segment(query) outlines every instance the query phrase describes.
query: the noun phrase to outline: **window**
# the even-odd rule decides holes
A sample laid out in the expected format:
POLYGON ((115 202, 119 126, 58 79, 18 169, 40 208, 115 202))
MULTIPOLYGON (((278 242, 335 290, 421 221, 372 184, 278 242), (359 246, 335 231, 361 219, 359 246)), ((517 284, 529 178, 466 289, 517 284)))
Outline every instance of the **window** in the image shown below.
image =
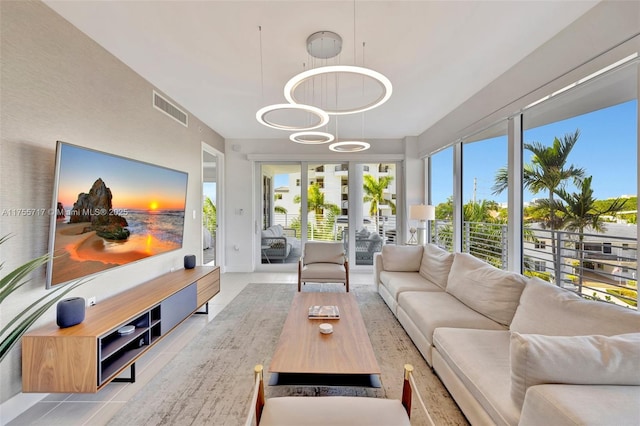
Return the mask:
POLYGON ((463 212, 462 245, 464 251, 501 269, 507 269, 507 198, 508 194, 507 165, 507 120, 493 126, 466 139, 462 145, 463 153, 462 192, 463 212))
MULTIPOLYGON (((430 161, 430 183, 429 194, 430 204, 435 206, 435 210, 436 220, 430 223, 431 229, 430 238, 431 242, 450 251, 453 251, 453 151, 453 147, 449 147, 431 156, 430 161)), ((415 221, 410 221, 409 226, 415 228, 419 224, 415 221)))
MULTIPOLYGON (((606 270, 606 262, 601 262, 613 255, 613 246, 624 247, 622 241, 636 239, 636 228, 625 223, 636 223, 637 168, 638 83, 637 60, 589 79, 583 79, 567 90, 559 91, 548 99, 525 110, 522 116, 523 130, 523 160, 525 172, 523 176, 524 228, 535 229, 550 242, 549 261, 554 272, 553 281, 559 284, 584 271, 593 261, 593 270, 600 272, 606 270), (593 226, 593 211, 605 212, 596 218, 597 224, 593 226), (561 180, 544 178, 561 175, 561 180), (574 269, 574 264, 583 266, 574 269)), ((592 273, 578 280, 576 292, 590 297, 601 292, 602 285, 616 285, 598 274, 592 273)), ((625 256, 635 264, 636 254, 627 252, 625 256)))
POLYGON ((535 249, 539 249, 543 250, 546 249, 546 243, 547 242, 538 240, 534 243, 534 247, 535 249))

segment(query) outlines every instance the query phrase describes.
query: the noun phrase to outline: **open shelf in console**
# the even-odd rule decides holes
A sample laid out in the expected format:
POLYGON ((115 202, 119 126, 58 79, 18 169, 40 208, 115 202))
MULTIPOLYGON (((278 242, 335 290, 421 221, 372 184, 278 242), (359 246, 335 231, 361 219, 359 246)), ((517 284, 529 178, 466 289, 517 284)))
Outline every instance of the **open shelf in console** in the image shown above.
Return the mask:
POLYGON ((98 357, 99 361, 98 376, 98 385, 104 383, 122 368, 130 363, 151 341, 150 335, 151 311, 147 311, 129 321, 125 324, 115 329, 113 329, 98 338, 98 357), (132 332, 125 334, 121 333, 122 328, 126 326, 133 326, 134 328, 132 332))

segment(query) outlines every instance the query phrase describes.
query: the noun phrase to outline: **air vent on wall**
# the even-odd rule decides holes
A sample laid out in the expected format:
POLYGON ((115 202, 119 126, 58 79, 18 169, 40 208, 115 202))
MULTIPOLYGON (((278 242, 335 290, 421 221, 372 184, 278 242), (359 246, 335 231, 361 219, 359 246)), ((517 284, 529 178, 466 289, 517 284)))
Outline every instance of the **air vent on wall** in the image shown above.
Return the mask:
POLYGON ((157 109, 161 111, 174 119, 188 128, 188 115, 158 93, 153 90, 153 106, 157 109))

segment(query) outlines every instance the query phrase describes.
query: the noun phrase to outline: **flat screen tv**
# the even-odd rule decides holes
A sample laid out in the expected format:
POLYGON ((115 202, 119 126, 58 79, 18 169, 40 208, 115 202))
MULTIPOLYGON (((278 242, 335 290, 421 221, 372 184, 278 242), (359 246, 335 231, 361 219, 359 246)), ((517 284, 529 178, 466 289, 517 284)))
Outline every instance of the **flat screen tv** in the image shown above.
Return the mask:
POLYGON ((47 269, 47 288, 181 248, 183 240, 188 173, 58 141, 57 145, 55 175, 49 246, 50 259, 47 269))

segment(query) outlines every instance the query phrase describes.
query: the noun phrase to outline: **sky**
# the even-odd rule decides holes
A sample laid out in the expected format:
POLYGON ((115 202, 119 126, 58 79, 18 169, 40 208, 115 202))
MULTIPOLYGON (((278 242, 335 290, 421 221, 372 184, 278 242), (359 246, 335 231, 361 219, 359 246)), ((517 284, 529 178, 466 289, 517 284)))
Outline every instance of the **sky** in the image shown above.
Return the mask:
POLYGON ((101 178, 112 194, 112 208, 117 209, 139 209, 160 210, 167 209, 172 210, 185 208, 187 181, 187 173, 75 146, 68 144, 62 144, 59 167, 58 201, 63 203, 65 209, 72 208, 80 192, 88 193, 96 179, 101 178))
MULTIPOLYGON (((580 130, 578 141, 569 155, 568 164, 584 168, 586 176, 593 176, 592 186, 595 199, 614 198, 623 195, 637 195, 637 101, 634 100, 607 108, 525 131, 524 136, 525 143, 536 141, 548 146, 552 145, 554 137, 562 138, 566 134, 580 130)), ((506 203, 507 199, 507 191, 499 195, 492 195, 492 188, 496 171, 505 166, 507 161, 507 144, 505 136, 472 143, 465 144, 463 152, 464 167, 463 172, 463 199, 465 203, 473 199, 475 178, 475 188, 476 201, 489 200, 506 203)), ((447 149, 435 155, 432 164, 432 203, 436 205, 444 201, 452 195, 452 149, 447 149)), ((526 190, 523 198, 525 202, 530 202, 534 199, 546 197, 544 193, 533 194, 526 190)), ((525 150, 523 154, 525 163, 531 163, 531 153, 525 150)), ((573 184, 566 187, 569 192, 577 191, 573 184)))

